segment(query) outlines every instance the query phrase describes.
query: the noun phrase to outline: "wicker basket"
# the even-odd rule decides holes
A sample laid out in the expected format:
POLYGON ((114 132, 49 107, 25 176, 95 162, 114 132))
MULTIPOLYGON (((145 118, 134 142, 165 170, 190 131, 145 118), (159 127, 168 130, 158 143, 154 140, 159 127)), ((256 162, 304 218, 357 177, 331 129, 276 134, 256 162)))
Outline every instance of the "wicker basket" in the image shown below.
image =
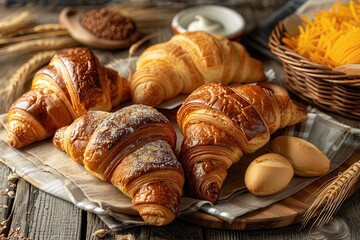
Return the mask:
POLYGON ((308 59, 296 53, 283 44, 281 39, 284 38, 285 28, 282 22, 279 22, 275 27, 269 38, 269 46, 273 54, 281 60, 285 74, 287 87, 291 91, 304 100, 312 104, 329 111, 347 117, 360 120, 360 75, 348 75, 344 73, 334 71, 331 69, 312 62, 308 59))

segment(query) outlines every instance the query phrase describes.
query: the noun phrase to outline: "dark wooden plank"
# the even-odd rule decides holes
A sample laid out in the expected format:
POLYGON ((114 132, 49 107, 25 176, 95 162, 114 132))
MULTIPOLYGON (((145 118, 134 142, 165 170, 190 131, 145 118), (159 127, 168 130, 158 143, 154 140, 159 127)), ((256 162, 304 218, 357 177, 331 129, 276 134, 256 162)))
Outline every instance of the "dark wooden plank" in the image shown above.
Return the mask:
POLYGON ((203 239, 202 228, 198 226, 179 220, 175 220, 175 221, 168 225, 161 227, 151 227, 150 235, 150 239, 165 240, 169 239, 176 240, 198 240, 203 239))
POLYGON ((86 229, 86 239, 90 239, 88 240, 94 239, 98 239, 100 235, 96 235, 95 233, 97 232, 100 234, 101 231, 106 237, 107 240, 115 239, 115 233, 111 231, 110 230, 106 225, 97 215, 93 213, 87 212, 86 215, 87 224, 86 229))
MULTIPOLYGON (((168 225, 160 227, 151 226, 137 227, 128 229, 121 231, 115 232, 115 240, 133 240, 138 239, 145 240, 147 239, 166 240, 170 239, 175 240, 199 240, 203 239, 202 228, 198 226, 190 224, 180 220, 176 220, 168 225)), ((87 239, 96 239, 91 235, 95 232, 93 230, 108 229, 105 225, 99 222, 100 218, 93 214, 89 214, 88 225, 87 239)), ((110 233, 106 239, 114 239, 114 233, 110 233)))
POLYGON ((116 232, 116 240, 137 240, 139 239, 144 240, 153 239, 151 238, 150 237, 151 227, 147 226, 143 227, 140 227, 132 228, 121 231, 116 232))
POLYGON ((7 193, 9 189, 8 177, 11 172, 9 168, 2 163, 0 163, 0 189, 1 193, 0 198, 0 234, 6 234, 8 231, 8 220, 10 215, 12 204, 12 200, 7 193))
POLYGON ((245 240, 276 239, 330 239, 357 239, 357 236, 360 236, 360 230, 358 226, 360 221, 360 215, 358 214, 360 211, 360 191, 358 191, 346 200, 330 222, 322 227, 314 227, 310 224, 303 229, 300 223, 287 226, 287 227, 263 230, 236 231, 213 229, 208 228, 204 230, 206 240, 226 239, 229 240, 241 239, 245 240))
POLYGON ((280 239, 307 239, 307 233, 298 230, 302 227, 298 224, 283 228, 268 230, 264 230, 242 231, 219 230, 215 229, 205 229, 205 240, 214 240, 221 239, 234 240, 238 239, 247 240, 261 240, 265 239, 268 240, 275 239, 273 240, 280 239))
MULTIPOLYGON (((359 213, 360 211, 360 191, 356 191, 350 198, 346 200, 340 208, 337 213, 334 217, 337 224, 330 229, 333 229, 331 233, 337 233, 337 239, 357 239, 360 234, 360 227, 359 229, 360 217, 359 213)), ((327 229, 323 229, 323 235, 329 232, 329 228, 325 228, 327 229)), ((329 240, 329 236, 328 237, 329 240)))
POLYGON ((150 227, 137 227, 128 229, 121 231, 115 232, 111 231, 101 219, 100 217, 99 217, 95 214, 91 213, 87 213, 87 218, 86 239, 92 240, 91 239, 95 240, 100 238, 102 232, 104 235, 104 239, 110 240, 114 239, 119 240, 121 240, 150 239, 150 227))
POLYGON ((39 190, 22 179, 20 179, 17 188, 17 193, 15 198, 13 218, 11 224, 11 228, 15 229, 19 228, 20 237, 28 237, 33 240, 38 239, 64 239, 73 240, 81 239, 81 210, 70 203, 39 190))

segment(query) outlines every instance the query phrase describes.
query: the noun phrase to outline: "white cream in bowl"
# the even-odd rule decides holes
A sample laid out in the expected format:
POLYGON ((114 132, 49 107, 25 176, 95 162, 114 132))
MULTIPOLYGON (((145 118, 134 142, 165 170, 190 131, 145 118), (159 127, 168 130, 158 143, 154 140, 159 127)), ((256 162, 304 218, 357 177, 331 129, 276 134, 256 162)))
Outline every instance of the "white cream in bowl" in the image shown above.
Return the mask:
POLYGON ((239 13, 232 9, 226 7, 215 5, 206 5, 202 6, 198 6, 185 9, 181 11, 175 15, 172 21, 172 28, 175 34, 179 33, 183 33, 189 31, 197 31, 199 30, 206 31, 213 34, 221 34, 225 36, 230 39, 235 39, 239 38, 245 29, 245 20, 239 13))

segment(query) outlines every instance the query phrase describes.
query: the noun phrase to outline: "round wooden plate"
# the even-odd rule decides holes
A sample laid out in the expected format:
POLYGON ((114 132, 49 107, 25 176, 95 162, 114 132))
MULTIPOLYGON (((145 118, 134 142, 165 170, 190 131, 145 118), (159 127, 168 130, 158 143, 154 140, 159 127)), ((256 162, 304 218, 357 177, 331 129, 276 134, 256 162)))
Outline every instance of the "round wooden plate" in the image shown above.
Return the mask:
MULTIPOLYGON (((301 222, 304 214, 308 209, 315 199, 309 197, 326 182, 335 177, 341 172, 345 171, 354 163, 360 160, 360 151, 359 147, 344 164, 330 173, 314 182, 290 197, 284 199, 265 208, 251 212, 235 219, 231 224, 224 221, 216 217, 200 211, 194 212, 181 218, 186 221, 197 225, 219 229, 238 230, 244 230, 265 229, 282 227, 301 222)), ((349 196, 359 188, 360 185, 359 180, 353 188, 349 196)))

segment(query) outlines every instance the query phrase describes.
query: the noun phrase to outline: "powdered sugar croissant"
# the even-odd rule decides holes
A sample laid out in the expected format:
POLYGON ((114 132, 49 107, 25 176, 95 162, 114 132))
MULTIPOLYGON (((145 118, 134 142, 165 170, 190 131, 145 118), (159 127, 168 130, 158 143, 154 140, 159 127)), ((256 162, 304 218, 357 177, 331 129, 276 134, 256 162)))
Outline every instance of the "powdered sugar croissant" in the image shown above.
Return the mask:
POLYGON ((170 223, 175 217, 179 207, 180 198, 183 190, 184 178, 183 170, 174 153, 176 142, 176 134, 173 127, 166 117, 151 107, 142 105, 132 105, 112 113, 97 111, 91 111, 75 120, 70 126, 58 129, 53 139, 54 145, 65 151, 77 162, 83 164, 88 171, 100 179, 111 183, 132 199, 132 203, 146 222, 155 225, 164 225, 170 223))
POLYGON ((217 201, 222 184, 226 177, 228 168, 235 163, 245 154, 252 153, 266 144, 270 139, 270 135, 278 129, 304 121, 307 116, 305 109, 295 103, 287 96, 276 95, 271 91, 256 85, 244 85, 231 88, 218 83, 209 83, 198 88, 187 98, 177 113, 177 122, 184 136, 180 154, 180 161, 183 166, 186 178, 186 183, 193 195, 201 199, 205 199, 213 202, 217 201))
POLYGON ((50 63, 35 74, 32 84, 32 88, 13 103, 8 112, 8 141, 13 147, 20 148, 40 140, 51 137, 58 128, 70 124, 75 118, 84 114, 89 110, 101 110, 108 111, 130 97, 130 87, 127 79, 120 77, 116 71, 102 66, 97 58, 91 50, 87 48, 73 48, 59 52, 51 59, 50 63))
POLYGON ((190 32, 173 36, 168 42, 158 44, 150 47, 143 52, 137 61, 136 66, 136 70, 131 80, 132 99, 134 103, 139 103, 154 106, 158 105, 165 100, 173 98, 180 94, 189 94, 198 87, 207 82, 220 82, 224 84, 234 83, 257 82, 265 79, 264 70, 263 66, 261 62, 251 57, 243 46, 239 42, 230 41, 226 38, 222 36, 215 36, 205 32, 200 31, 198 32, 190 32))

